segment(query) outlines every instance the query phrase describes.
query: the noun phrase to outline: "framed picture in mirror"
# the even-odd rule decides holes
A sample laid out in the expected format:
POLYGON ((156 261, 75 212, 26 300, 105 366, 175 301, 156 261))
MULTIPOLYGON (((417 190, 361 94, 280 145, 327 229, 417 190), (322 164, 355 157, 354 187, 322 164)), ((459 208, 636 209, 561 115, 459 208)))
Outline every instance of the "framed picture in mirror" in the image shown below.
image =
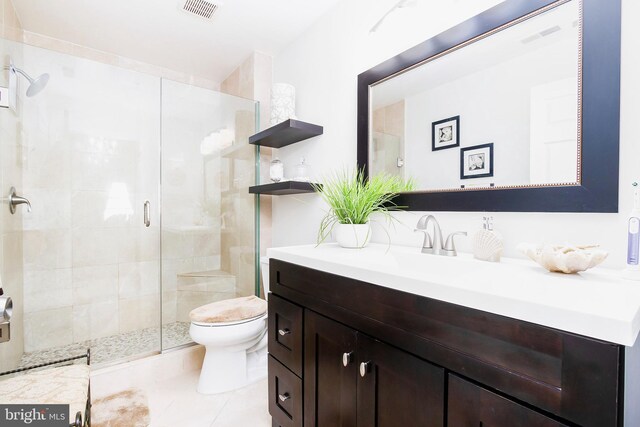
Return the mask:
POLYGON ((432 123, 432 151, 436 151, 456 147, 460 145, 460 136, 459 132, 460 120, 460 115, 437 121, 432 123))
POLYGON ((494 166, 493 143, 489 143, 470 147, 461 148, 460 153, 460 179, 480 178, 493 176, 494 166))

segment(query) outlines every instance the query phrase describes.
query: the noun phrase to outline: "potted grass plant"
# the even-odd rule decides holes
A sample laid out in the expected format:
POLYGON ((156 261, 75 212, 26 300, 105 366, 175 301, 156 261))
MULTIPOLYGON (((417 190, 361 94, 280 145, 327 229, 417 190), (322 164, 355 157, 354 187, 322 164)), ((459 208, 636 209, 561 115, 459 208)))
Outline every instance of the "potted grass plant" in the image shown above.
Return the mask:
POLYGON ((371 236, 371 226, 370 217, 375 213, 380 213, 390 222, 393 218, 390 213, 404 208, 393 203, 393 199, 400 192, 413 190, 415 186, 413 180, 404 181, 401 177, 384 173, 378 174, 366 179, 363 169, 357 169, 353 171, 344 170, 336 173, 324 179, 323 185, 314 185, 315 190, 329 206, 329 210, 321 222, 318 234, 318 243, 325 241, 332 231, 338 245, 347 248, 361 248, 367 245, 371 236))

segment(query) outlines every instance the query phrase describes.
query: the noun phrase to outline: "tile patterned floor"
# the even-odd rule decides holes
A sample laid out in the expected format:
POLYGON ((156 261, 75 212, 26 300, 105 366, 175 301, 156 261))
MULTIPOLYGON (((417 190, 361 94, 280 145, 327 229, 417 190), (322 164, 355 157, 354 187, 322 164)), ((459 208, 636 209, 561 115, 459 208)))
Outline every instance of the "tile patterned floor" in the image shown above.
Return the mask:
MULTIPOLYGON (((136 355, 148 353, 160 350, 160 328, 149 328, 116 335, 44 350, 24 354, 18 367, 24 367, 84 354, 87 348, 91 348, 91 365, 98 365, 126 359, 136 355)), ((189 322, 176 322, 169 324, 163 325, 162 332, 163 348, 167 349, 190 343, 189 328, 189 322)))
POLYGON ((158 382, 143 388, 147 394, 151 418, 151 427, 173 427, 178 426, 201 427, 271 427, 271 418, 268 412, 268 388, 266 379, 239 390, 217 395, 203 395, 196 392, 199 371, 193 371, 185 376, 158 382))

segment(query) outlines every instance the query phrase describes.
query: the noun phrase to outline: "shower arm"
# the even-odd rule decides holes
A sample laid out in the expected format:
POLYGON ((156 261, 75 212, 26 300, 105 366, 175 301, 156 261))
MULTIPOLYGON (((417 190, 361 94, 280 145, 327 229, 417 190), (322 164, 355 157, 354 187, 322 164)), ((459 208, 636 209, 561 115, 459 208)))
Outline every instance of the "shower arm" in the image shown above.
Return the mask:
POLYGON ((27 74, 26 72, 19 68, 14 66, 15 65, 7 65, 9 66, 4 66, 4 70, 12 70, 22 75, 23 76, 31 83, 34 81, 32 77, 27 74))

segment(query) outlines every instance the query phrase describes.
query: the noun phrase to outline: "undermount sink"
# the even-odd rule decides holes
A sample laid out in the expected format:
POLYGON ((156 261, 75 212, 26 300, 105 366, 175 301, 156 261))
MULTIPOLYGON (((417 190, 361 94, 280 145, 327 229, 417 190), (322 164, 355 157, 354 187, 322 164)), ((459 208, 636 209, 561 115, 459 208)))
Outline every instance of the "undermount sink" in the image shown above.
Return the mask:
POLYGON ((448 257, 421 253, 420 248, 411 248, 394 246, 388 251, 393 257, 400 271, 410 274, 415 273, 421 277, 425 277, 445 275, 450 278, 474 273, 483 268, 483 262, 475 260, 469 254, 460 254, 455 257, 448 257))

